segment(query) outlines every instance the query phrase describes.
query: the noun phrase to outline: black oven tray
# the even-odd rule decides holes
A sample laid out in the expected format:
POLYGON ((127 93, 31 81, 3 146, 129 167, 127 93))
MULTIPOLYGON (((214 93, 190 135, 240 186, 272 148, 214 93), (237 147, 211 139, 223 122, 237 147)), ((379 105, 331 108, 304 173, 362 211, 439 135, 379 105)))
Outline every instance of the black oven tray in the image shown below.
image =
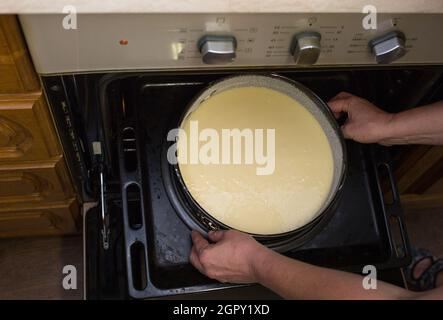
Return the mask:
MULTIPOLYGON (((167 133, 193 96, 210 82, 225 74, 201 75, 197 74, 191 77, 157 78, 153 75, 132 77, 121 75, 105 83, 107 87, 123 88, 118 94, 116 90, 109 90, 115 95, 106 100, 110 109, 117 108, 124 99, 125 111, 116 122, 116 135, 122 196, 112 208, 115 215, 123 214, 123 238, 120 250, 124 252, 128 293, 132 298, 147 298, 205 291, 226 288, 234 285, 219 283, 203 276, 189 264, 188 257, 191 247, 190 230, 176 214, 167 195, 162 166, 163 144, 167 133)), ((314 238, 300 248, 284 253, 288 256, 318 265, 337 268, 354 272, 361 272, 364 265, 376 265, 380 270, 406 266, 410 260, 408 239, 402 219, 402 212, 387 153, 384 147, 372 145, 364 145, 347 141, 349 167, 348 175, 337 211, 327 226, 314 238), (382 195, 382 188, 385 184, 391 188, 392 201, 386 204, 382 195)), ((316 81, 320 78, 293 73, 280 73, 301 82, 325 99, 341 90, 356 91, 349 75, 337 73, 328 75, 333 86, 320 88, 316 81)))

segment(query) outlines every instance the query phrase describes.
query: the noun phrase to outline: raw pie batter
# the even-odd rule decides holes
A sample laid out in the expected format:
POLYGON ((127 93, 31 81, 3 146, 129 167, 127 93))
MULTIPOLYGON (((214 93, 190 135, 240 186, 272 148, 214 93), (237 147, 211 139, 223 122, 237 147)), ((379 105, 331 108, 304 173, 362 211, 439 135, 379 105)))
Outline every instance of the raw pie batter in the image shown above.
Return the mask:
MULTIPOLYGON (((199 164, 179 163, 179 168, 185 184, 193 197, 205 211, 224 224, 241 231, 255 234, 266 235, 284 233, 303 226, 314 219, 329 195, 333 178, 333 158, 331 148, 323 129, 311 113, 291 97, 277 91, 263 87, 242 87, 230 89, 217 93, 205 101, 184 120, 181 127, 189 138, 190 121, 198 120, 199 131, 205 128, 215 128, 221 136, 221 129, 275 129, 275 169, 272 175, 256 175, 256 165, 238 164, 199 164)), ((178 142, 177 149, 178 155, 183 147, 178 142)))

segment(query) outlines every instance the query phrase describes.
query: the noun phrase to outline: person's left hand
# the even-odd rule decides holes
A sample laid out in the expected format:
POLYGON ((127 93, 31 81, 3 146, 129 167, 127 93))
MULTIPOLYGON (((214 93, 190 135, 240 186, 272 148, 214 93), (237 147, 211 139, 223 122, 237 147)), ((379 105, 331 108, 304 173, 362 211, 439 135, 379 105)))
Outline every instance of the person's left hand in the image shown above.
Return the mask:
POLYGON ((208 237, 213 243, 209 243, 201 234, 196 231, 192 231, 192 237, 193 245, 190 256, 190 263, 201 272, 210 278, 223 282, 240 283, 254 283, 258 281, 257 273, 255 267, 266 254, 269 249, 260 244, 249 235, 233 230, 226 231, 213 231, 209 232, 208 237))

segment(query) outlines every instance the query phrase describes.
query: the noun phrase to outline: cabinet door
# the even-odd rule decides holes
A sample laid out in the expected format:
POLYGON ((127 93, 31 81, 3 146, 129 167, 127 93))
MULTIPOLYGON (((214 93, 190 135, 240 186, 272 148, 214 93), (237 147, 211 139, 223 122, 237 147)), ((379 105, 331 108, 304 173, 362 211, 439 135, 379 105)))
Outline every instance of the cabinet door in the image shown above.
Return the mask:
POLYGON ((64 202, 43 203, 33 206, 25 205, 21 207, 10 209, 0 208, 0 238, 5 237, 27 236, 46 235, 50 235, 73 234, 78 232, 80 222, 74 218, 78 216, 78 205, 76 200, 72 199, 64 202))
POLYGON ((8 96, 0 95, 0 164, 15 161, 43 160, 58 156, 62 153, 47 107, 41 95, 32 95, 20 96, 14 95, 8 96))
POLYGON ((25 203, 34 203, 42 201, 58 201, 73 197, 73 192, 63 157, 58 159, 59 160, 46 162, 36 162, 5 165, 0 166, 0 206, 19 206, 25 203))
POLYGON ((38 91, 40 86, 30 58, 16 16, 12 15, 0 15, 0 94, 22 93, 29 92, 38 91))

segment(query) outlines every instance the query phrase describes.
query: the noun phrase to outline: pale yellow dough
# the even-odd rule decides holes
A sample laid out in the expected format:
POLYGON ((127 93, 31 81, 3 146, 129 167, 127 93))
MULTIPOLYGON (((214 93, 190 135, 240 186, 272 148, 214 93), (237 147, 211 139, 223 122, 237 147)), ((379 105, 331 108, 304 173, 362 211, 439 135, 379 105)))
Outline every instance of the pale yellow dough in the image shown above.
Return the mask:
MULTIPOLYGON (((203 103, 184 120, 181 127, 189 134, 191 120, 198 120, 199 131, 205 128, 215 128, 221 134, 221 129, 246 128, 275 129, 275 172, 271 175, 256 175, 256 165, 222 165, 184 164, 179 162, 179 168, 185 184, 195 200, 212 216, 229 227, 254 234, 266 235, 284 233, 301 227, 314 219, 329 195, 333 178, 333 156, 329 142, 321 126, 311 113, 292 98, 275 90, 262 87, 242 87, 229 89, 214 95, 203 103)), ((180 143, 177 151, 180 153, 180 143)))

